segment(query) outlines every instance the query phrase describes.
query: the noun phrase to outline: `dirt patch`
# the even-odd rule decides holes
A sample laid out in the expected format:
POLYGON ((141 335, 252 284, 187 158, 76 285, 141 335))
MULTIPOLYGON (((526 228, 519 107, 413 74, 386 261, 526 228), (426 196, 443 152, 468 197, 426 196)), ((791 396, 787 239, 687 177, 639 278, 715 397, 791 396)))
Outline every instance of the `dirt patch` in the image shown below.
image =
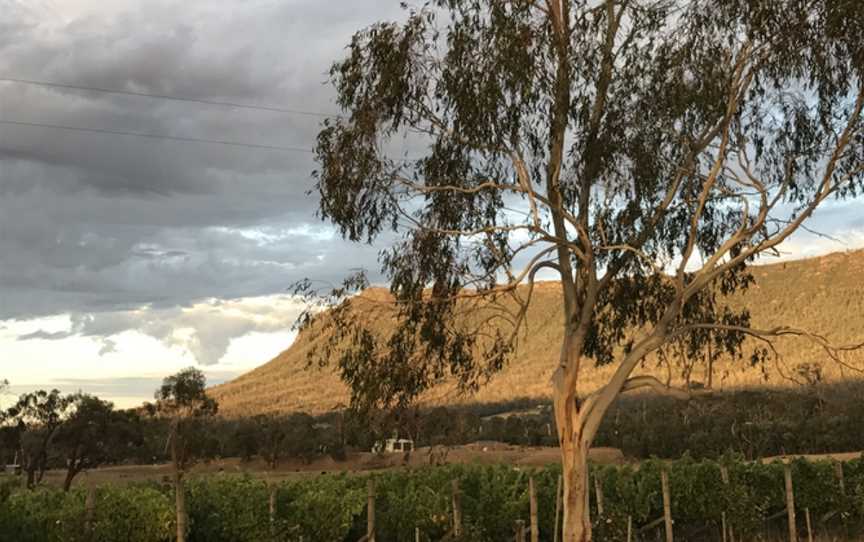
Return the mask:
MULTIPOLYGON (((402 453, 376 454, 368 452, 350 452, 344 461, 336 461, 329 457, 322 457, 310 462, 296 461, 284 461, 276 471, 269 470, 264 462, 257 460, 243 462, 235 458, 223 459, 200 463, 191 470, 190 477, 226 475, 224 474, 246 474, 271 481, 277 481, 307 477, 334 472, 369 472, 378 470, 448 464, 506 464, 523 467, 541 467, 560 462, 560 452, 558 448, 516 446, 494 441, 481 441, 467 445, 448 448, 438 447, 424 447, 407 454, 402 453)), ((168 482, 171 471, 170 465, 166 464, 103 467, 80 474, 75 481, 75 485, 96 486, 107 484, 121 484, 144 481, 168 482)), ((589 460, 599 464, 622 464, 626 461, 620 450, 612 448, 594 448, 589 454, 589 460)), ((61 485, 65 473, 59 469, 46 472, 46 484, 61 485)))

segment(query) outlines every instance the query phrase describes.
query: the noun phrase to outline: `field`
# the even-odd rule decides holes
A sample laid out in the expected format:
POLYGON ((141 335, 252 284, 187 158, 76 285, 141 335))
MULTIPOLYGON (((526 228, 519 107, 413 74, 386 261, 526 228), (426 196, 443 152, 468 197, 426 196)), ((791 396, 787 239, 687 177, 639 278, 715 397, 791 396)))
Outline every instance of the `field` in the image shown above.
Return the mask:
MULTIPOLYGON (((206 478, 216 475, 247 475, 270 482, 277 482, 317 476, 323 473, 352 473, 356 474, 404 468, 420 468, 431 465, 510 465, 516 467, 545 467, 559 462, 559 448, 515 446, 497 442, 487 441, 445 449, 441 447, 420 447, 410 454, 407 460, 402 453, 378 454, 366 452, 350 452, 344 461, 336 461, 329 457, 319 457, 309 462, 298 460, 287 460, 282 462, 277 469, 271 470, 259 459, 244 461, 234 458, 219 459, 202 462, 194 466, 190 474, 194 478, 206 478)), ((104 467, 87 471, 77 477, 75 486, 88 487, 98 487, 108 484, 126 484, 142 482, 161 482, 169 478, 171 471, 171 464, 161 463, 152 465, 129 465, 104 467)), ((626 462, 619 450, 608 448, 594 448, 591 453, 591 461, 599 465, 620 465, 626 462)), ((60 488, 65 474, 64 470, 49 470, 45 477, 45 484, 60 488)))

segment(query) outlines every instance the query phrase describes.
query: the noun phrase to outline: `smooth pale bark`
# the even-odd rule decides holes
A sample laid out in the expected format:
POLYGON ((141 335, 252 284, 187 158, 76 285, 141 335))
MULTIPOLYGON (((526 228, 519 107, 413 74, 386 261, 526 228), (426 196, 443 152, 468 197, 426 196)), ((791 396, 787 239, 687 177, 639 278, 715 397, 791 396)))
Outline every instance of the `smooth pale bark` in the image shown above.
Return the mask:
POLYGON ((588 490, 587 461, 589 444, 582 436, 581 426, 574 394, 556 385, 553 398, 555 407, 561 453, 563 488, 562 492, 563 514, 562 542, 586 542, 591 540, 591 532, 587 501, 588 490))

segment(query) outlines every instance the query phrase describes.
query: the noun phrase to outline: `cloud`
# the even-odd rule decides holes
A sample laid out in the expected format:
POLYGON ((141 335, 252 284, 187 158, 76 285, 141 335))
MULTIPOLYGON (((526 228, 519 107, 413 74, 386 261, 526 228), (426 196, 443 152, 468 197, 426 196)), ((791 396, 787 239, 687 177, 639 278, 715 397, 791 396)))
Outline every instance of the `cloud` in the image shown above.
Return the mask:
MULTIPOLYGON (((53 314, 123 311, 146 305, 157 307, 184 306, 206 298, 232 299, 283 292, 292 282, 306 277, 336 282, 353 266, 376 268, 377 248, 344 243, 316 218, 317 198, 308 194, 314 165, 311 154, 284 152, 79 133, 35 127, 0 125, 0 254, 4 254, 0 285, 0 319, 24 319, 53 314)), ((64 10, 63 17, 43 17, 41 5, 5 0, 0 31, 0 74, 18 78, 328 112, 336 110, 324 75, 332 61, 340 57, 351 33, 379 19, 401 16, 397 2, 358 1, 349 8, 307 0, 282 3, 253 0, 240 7, 232 0, 119 2, 103 15, 101 9, 64 10)), ((314 142, 320 118, 0 82, 3 119, 310 148, 314 142)))
POLYGON ((115 352, 117 349, 117 345, 115 341, 105 338, 102 342, 102 346, 98 353, 101 357, 102 356, 115 352))
POLYGON ((254 333, 272 333, 290 330, 305 306, 302 301, 289 295, 238 299, 229 301, 213 299, 193 304, 187 307, 172 307, 166 308, 146 307, 134 310, 79 314, 71 314, 69 329, 61 331, 38 330, 16 337, 20 341, 36 340, 55 341, 76 337, 92 338, 101 342, 100 356, 115 352, 118 342, 112 338, 129 331, 134 331, 155 339, 170 348, 178 348, 191 354, 200 365, 216 365, 226 353, 232 340, 254 333))
MULTIPOLYGON (((162 377, 152 376, 140 377, 88 378, 59 378, 54 380, 46 387, 55 388, 64 393, 74 393, 81 391, 114 401, 119 407, 129 407, 139 405, 145 400, 152 399, 155 390, 162 384, 162 377)), ((205 371, 208 385, 216 385, 227 381, 236 376, 234 373, 222 371, 205 371)), ((14 385, 10 386, 8 394, 12 397, 33 391, 33 386, 18 386, 14 385)))
POLYGON ((72 333, 64 331, 54 332, 49 332, 40 329, 34 332, 22 335, 17 337, 17 340, 21 341, 34 340, 60 340, 71 337, 72 333))
MULTIPOLYGON (((318 200, 311 194, 312 155, 78 132, 0 124, 0 319, 29 319, 61 313, 91 319, 73 332, 103 337, 141 325, 161 340, 171 336, 160 320, 187 326, 188 308, 215 299, 238 299, 284 293, 290 284, 305 277, 335 284, 356 266, 376 272, 379 247, 346 243, 315 217, 318 200)), ((182 2, 117 0, 110 3, 81 0, 64 5, 60 16, 51 16, 50 3, 0 0, 0 73, 9 77, 335 113, 332 89, 324 83, 330 63, 343 56, 352 33, 376 21, 404 17, 397 1, 355 0, 347 10, 344 3, 309 0, 273 1, 191 0, 182 2)), ((320 125, 315 117, 0 82, 1 117, 13 120, 310 148, 320 125)), ((224 351, 223 333, 235 336, 250 324, 227 319, 210 321, 220 332, 208 333, 200 326, 185 346, 207 363, 224 351)), ((861 205, 838 205, 811 225, 831 233, 861 219, 861 205)))

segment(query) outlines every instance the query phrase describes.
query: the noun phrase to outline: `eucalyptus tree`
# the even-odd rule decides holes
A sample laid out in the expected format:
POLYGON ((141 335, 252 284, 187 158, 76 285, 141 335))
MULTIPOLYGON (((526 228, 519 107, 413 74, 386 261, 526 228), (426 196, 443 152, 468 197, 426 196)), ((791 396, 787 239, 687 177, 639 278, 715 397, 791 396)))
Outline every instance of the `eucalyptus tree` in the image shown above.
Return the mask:
POLYGON ((185 542, 188 528, 184 482, 184 477, 187 471, 195 462, 198 450, 206 434, 206 429, 200 422, 216 414, 219 404, 206 394, 206 376, 199 370, 191 366, 165 378, 155 394, 156 404, 153 410, 156 415, 168 420, 169 424, 166 448, 170 449, 173 482, 175 493, 175 509, 177 520, 177 542, 185 542))
POLYGON ((60 426, 54 439, 54 447, 61 456, 66 467, 66 473, 63 484, 64 491, 69 491, 75 477, 84 470, 128 457, 130 449, 141 444, 142 440, 138 416, 131 412, 115 410, 112 403, 84 393, 77 393, 67 397, 71 412, 60 426))
POLYGON ((41 482, 48 465, 49 454, 52 448, 59 429, 70 413, 70 399, 55 389, 50 391, 40 390, 21 395, 15 404, 7 410, 7 417, 16 425, 13 434, 21 466, 27 477, 27 487, 32 489, 41 482))
POLYGON ((379 257, 394 298, 396 327, 383 336, 352 316, 349 292, 366 285, 365 277, 353 276, 329 299, 343 302, 325 318, 334 331, 333 338, 315 352, 321 362, 333 357, 353 393, 354 407, 403 406, 446 377, 455 378, 463 389, 475 389, 508 362, 523 328, 538 271, 560 276, 564 338, 555 360, 552 390, 564 472, 564 541, 591 539, 586 509, 586 455, 604 415, 619 393, 645 387, 687 398, 688 394, 633 371, 647 356, 687 338, 687 348, 710 344, 738 352, 746 335, 762 339, 754 361, 773 355, 771 344, 776 335, 797 334, 818 342, 835 358, 841 351, 814 334, 782 326, 753 330, 747 311, 732 311, 724 299, 752 283, 747 266, 777 248, 807 222, 818 208, 835 199, 857 197, 864 188, 864 132, 862 126, 864 51, 864 3, 852 0, 436 0, 408 10, 402 22, 382 22, 357 32, 330 74, 344 116, 327 120, 318 135, 316 183, 322 217, 336 225, 345 238, 362 243, 396 239, 379 257), (590 362, 615 365, 611 378, 597 391, 586 391, 583 377, 590 362), (410 155, 390 156, 406 133, 415 150, 410 155))

